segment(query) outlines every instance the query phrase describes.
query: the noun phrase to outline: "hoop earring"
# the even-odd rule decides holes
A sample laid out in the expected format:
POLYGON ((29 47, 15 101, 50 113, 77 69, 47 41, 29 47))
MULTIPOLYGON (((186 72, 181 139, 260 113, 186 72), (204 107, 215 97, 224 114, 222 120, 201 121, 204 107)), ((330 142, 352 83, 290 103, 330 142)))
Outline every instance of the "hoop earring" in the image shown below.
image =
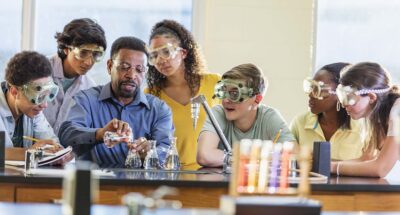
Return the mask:
POLYGON ((340 111, 340 107, 341 105, 339 101, 337 101, 337 107, 336 108, 338 112, 340 111))

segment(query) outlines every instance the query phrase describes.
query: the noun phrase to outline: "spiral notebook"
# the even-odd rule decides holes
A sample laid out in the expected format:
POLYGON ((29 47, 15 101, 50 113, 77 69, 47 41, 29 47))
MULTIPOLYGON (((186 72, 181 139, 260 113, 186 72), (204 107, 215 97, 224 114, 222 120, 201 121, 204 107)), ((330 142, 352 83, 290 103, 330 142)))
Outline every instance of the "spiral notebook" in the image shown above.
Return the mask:
POLYGON ((64 159, 66 159, 66 163, 67 162, 72 159, 72 148, 73 147, 69 146, 68 147, 55 153, 51 155, 46 156, 39 160, 38 166, 50 165, 55 164, 64 159))
MULTIPOLYGON (((70 146, 57 152, 56 153, 48 154, 45 156, 40 160, 39 161, 38 166, 52 165, 56 164, 60 164, 65 163, 69 161, 73 158, 72 153, 72 147, 70 146)), ((17 160, 6 160, 5 163, 6 165, 15 166, 23 166, 25 165, 25 161, 17 160)))

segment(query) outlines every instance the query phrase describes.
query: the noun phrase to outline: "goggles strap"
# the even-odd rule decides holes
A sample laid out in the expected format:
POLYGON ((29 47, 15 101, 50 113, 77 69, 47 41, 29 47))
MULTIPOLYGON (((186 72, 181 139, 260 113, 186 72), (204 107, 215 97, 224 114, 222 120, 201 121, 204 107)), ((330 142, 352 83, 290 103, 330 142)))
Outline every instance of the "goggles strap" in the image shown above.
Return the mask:
POLYGON ((385 93, 391 90, 391 89, 389 86, 388 88, 380 89, 362 89, 355 92, 356 95, 364 95, 370 93, 376 93, 378 94, 385 93))

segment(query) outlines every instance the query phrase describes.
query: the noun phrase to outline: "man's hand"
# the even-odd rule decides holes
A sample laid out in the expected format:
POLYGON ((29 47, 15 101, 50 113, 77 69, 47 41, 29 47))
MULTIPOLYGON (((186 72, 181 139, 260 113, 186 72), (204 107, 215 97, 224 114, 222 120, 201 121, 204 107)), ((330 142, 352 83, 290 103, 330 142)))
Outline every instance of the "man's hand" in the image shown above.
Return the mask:
POLYGON ((96 141, 100 142, 103 141, 104 134, 106 131, 110 131, 115 132, 119 135, 123 136, 127 136, 132 135, 132 132, 130 127, 128 123, 117 119, 114 119, 109 122, 102 128, 96 130, 96 141))
POLYGON ((128 145, 129 150, 132 150, 134 152, 139 152, 140 156, 143 158, 151 148, 151 144, 150 143, 146 138, 142 137, 139 138, 133 141, 133 143, 129 144, 128 145))

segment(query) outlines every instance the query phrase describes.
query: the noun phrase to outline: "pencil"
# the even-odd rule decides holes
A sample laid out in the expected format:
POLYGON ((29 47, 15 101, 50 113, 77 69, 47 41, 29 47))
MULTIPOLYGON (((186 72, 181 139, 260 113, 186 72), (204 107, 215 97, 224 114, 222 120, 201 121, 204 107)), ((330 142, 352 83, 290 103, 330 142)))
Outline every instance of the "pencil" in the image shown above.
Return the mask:
POLYGON ((275 137, 273 142, 274 144, 277 143, 278 140, 281 134, 282 129, 279 129, 279 130, 275 137))
POLYGON ((30 140, 34 142, 37 142, 41 140, 28 136, 23 136, 24 139, 30 140))

